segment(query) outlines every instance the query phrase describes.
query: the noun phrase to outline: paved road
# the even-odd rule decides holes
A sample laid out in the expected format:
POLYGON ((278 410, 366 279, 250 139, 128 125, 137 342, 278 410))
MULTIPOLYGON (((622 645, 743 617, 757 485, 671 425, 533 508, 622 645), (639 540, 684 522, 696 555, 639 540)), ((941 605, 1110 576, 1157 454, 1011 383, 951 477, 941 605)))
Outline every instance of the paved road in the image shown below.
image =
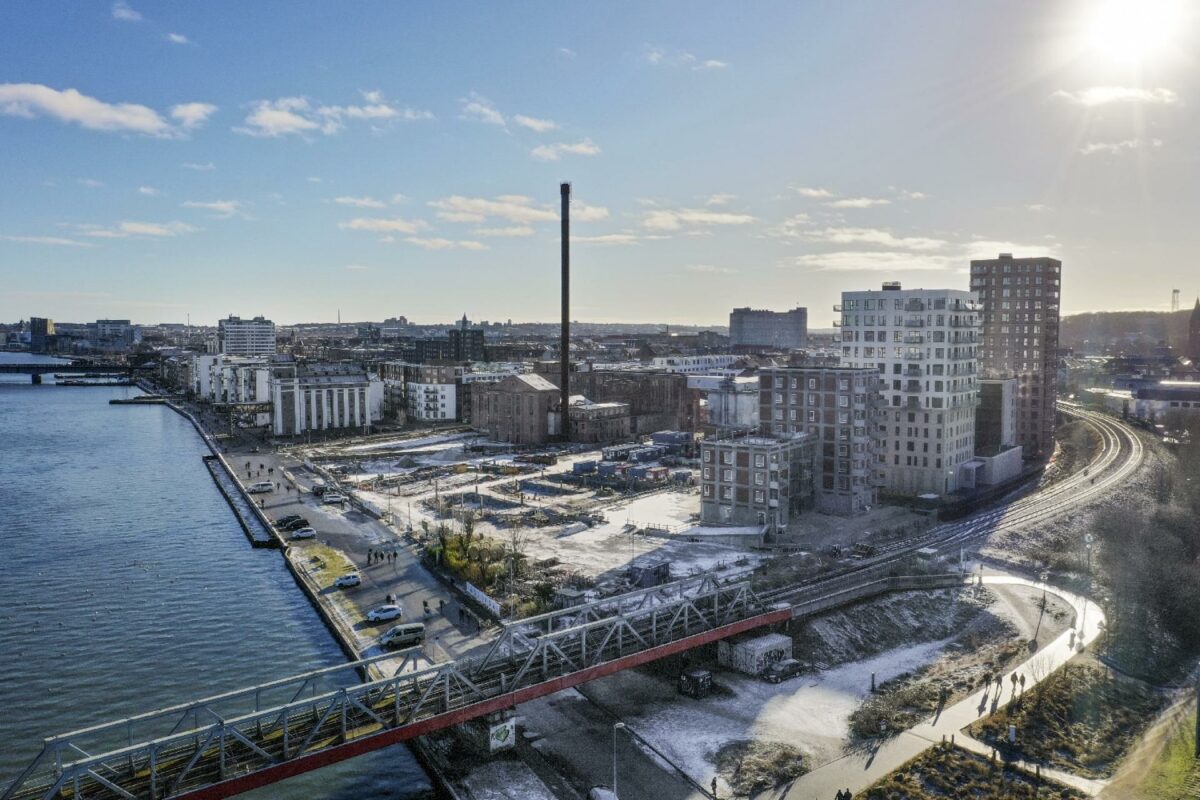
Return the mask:
MULTIPOLYGON (((1001 702, 1006 702, 1012 692, 1012 685, 1006 674, 1001 692, 997 693, 994 688, 975 693, 931 718, 875 747, 865 748, 822 766, 795 781, 784 796, 788 800, 831 800, 839 790, 847 788, 857 794, 933 745, 954 736, 957 744, 985 756, 990 756, 992 748, 965 735, 961 730, 979 719, 992 714, 1001 702)), ((1025 676, 1027 691, 1074 656, 1083 645, 1092 641, 1100 632, 1104 618, 1103 611, 1094 603, 1064 590, 1052 587, 1047 590, 1074 608, 1076 615, 1076 628, 1066 631, 1015 670, 1015 674, 1025 676)), ((1105 782, 1088 780, 1054 770, 1042 768, 1042 776, 1068 784, 1093 796, 1103 787, 1105 782)), ((1041 584, 1011 575, 984 575, 983 580, 986 585, 1021 585, 1042 589, 1041 584)))

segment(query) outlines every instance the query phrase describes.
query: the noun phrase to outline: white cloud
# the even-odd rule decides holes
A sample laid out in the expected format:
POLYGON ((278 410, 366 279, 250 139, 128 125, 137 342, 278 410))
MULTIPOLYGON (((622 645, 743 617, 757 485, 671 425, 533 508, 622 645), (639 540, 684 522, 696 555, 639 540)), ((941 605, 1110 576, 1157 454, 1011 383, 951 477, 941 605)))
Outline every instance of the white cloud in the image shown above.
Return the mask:
POLYGON ((687 271, 706 274, 735 274, 739 271, 731 268, 704 264, 692 264, 685 267, 687 271))
POLYGON ((361 197, 347 196, 340 196, 333 199, 333 202, 341 205, 365 208, 382 208, 387 207, 385 203, 372 197, 366 196, 361 197))
POLYGON ((1028 204, 1025 206, 1026 210, 1036 213, 1044 211, 1049 210, 1049 206, 1042 204, 1038 203, 1036 204, 1028 204))
POLYGON ((184 129, 193 129, 203 124, 217 109, 215 105, 198 102, 194 102, 172 106, 170 112, 171 116, 181 124, 184 129))
POLYGON ((461 114, 463 118, 503 127, 507 126, 505 118, 488 99, 472 91, 468 96, 459 100, 462 104, 461 114))
POLYGON ((191 41, 184 35, 177 33, 171 32, 166 35, 166 40, 172 43, 180 45, 186 45, 191 44, 191 41))
POLYGON ((827 204, 833 208, 856 209, 862 209, 891 204, 891 200, 884 198, 855 197, 857 198, 846 198, 833 201, 827 204))
POLYGON ((564 47, 557 48, 557 53, 562 56, 569 58, 575 58, 577 54, 574 50, 564 47))
MULTIPOLYGON (((129 103, 111 104, 83 94, 74 89, 57 90, 41 84, 0 84, 0 114, 31 119, 41 116, 49 116, 67 123, 74 123, 91 130, 132 133, 164 138, 179 135, 181 130, 174 127, 158 112, 144 105, 129 103)), ((196 108, 213 108, 205 104, 190 103, 176 106, 172 110, 173 117, 178 109, 186 109, 184 117, 177 117, 188 128, 187 120, 196 119, 196 108)))
POLYGON ((926 193, 918 191, 900 190, 900 198, 911 200, 925 199, 929 196, 926 193))
POLYGON ((552 120, 535 118, 518 114, 513 117, 514 123, 539 133, 557 129, 559 125, 552 120))
POLYGON ((591 222, 603 220, 609 218, 609 211, 606 207, 592 206, 582 202, 573 202, 571 206, 571 220, 574 222, 591 222))
POLYGON ((574 244, 619 245, 634 245, 638 243, 639 239, 637 235, 630 233, 612 233, 588 236, 572 236, 570 241, 574 244))
POLYGON ((1171 90, 1164 88, 1147 89, 1132 87, 1108 86, 1094 86, 1075 92, 1059 90, 1052 95, 1086 107, 1092 107, 1114 103, 1174 104, 1178 99, 1177 95, 1171 90))
POLYGON ((81 186, 92 189, 101 188, 105 186, 104 182, 90 178, 82 178, 77 181, 81 186))
POLYGON ((259 137, 275 137, 304 134, 319 131, 328 136, 344 129, 347 120, 372 121, 404 120, 409 121, 430 120, 435 118, 431 112, 409 108, 398 108, 383 102, 381 93, 376 90, 361 93, 367 101, 367 105, 328 105, 314 106, 306 97, 285 97, 274 100, 261 100, 254 103, 243 127, 233 128, 236 132, 259 137))
POLYGON ((380 233, 393 233, 414 234, 428 227, 428 223, 419 219, 391 218, 358 218, 345 222, 339 223, 339 228, 350 230, 366 231, 380 233))
POLYGON ((646 62, 652 65, 681 68, 689 68, 697 71, 706 70, 723 69, 729 66, 728 62, 712 58, 702 59, 687 51, 661 47, 650 46, 646 48, 645 57, 646 62))
POLYGON ((78 225, 84 235, 96 238, 158 237, 156 238, 172 237, 197 231, 194 227, 182 222, 155 223, 136 221, 123 221, 110 228, 98 225, 78 225))
POLYGON ((804 197, 820 199, 831 198, 835 196, 834 193, 824 188, 819 187, 795 186, 791 190, 804 197))
POLYGON ((1131 139, 1112 142, 1088 142, 1078 150, 1083 155, 1093 155, 1101 153, 1115 155, 1127 151, 1157 148, 1162 147, 1163 141, 1157 138, 1148 140, 1138 139, 1131 139))
POLYGON ((184 168, 195 171, 210 171, 215 170, 215 164, 212 162, 201 163, 193 162, 186 162, 180 165, 184 168))
POLYGON ((937 250, 947 246, 947 241, 925 237, 898 237, 887 231, 879 229, 855 227, 828 227, 823 229, 808 231, 803 237, 809 240, 834 244, 870 244, 885 247, 924 251, 937 250))
POLYGON ((157 189, 150 186, 139 186, 137 190, 139 194, 155 197, 160 195, 162 193, 157 189))
POLYGON ((536 230, 532 227, 527 225, 515 225, 517 226, 493 227, 477 228, 472 231, 475 235, 486 237, 525 237, 534 235, 536 230))
POLYGON ((142 15, 122 0, 120 0, 112 5, 111 13, 113 18, 121 21, 132 22, 137 22, 142 20, 142 15))
POLYGON ((642 220, 642 226, 650 230, 671 231, 687 226, 738 225, 748 224, 755 221, 755 217, 745 214, 713 211, 705 209, 676 208, 678 209, 656 209, 645 213, 642 220))
POLYGON ((217 200, 215 201, 186 201, 181 205, 187 208, 208 210, 220 217, 227 218, 242 213, 242 209, 240 201, 228 200, 217 200))
POLYGON ((970 241, 962 245, 962 255, 956 259, 956 265, 976 259, 995 259, 999 253, 1012 253, 1021 258, 1042 257, 1057 257, 1057 252, 1053 246, 1048 246, 1044 243, 1036 244, 979 238, 970 241))
POLYGON ((499 218, 515 224, 525 224, 554 221, 558 221, 558 213, 553 207, 535 206, 532 198, 518 195, 503 195, 493 199, 477 198, 454 195, 443 199, 429 202, 429 205, 437 210, 437 216, 445 221, 482 223, 488 218, 499 218))
POLYGON ((487 246, 480 242, 469 240, 452 240, 444 238, 433 238, 407 237, 405 241, 416 246, 429 250, 440 250, 457 248, 471 250, 488 250, 487 246))
POLYGON ((717 206, 724 206, 736 199, 736 195, 724 193, 717 193, 709 196, 705 201, 705 205, 710 207, 717 206))
POLYGON ((370 270, 368 266, 357 264, 346 264, 344 269, 352 271, 363 271, 370 270))
POLYGON ((830 253, 808 254, 794 257, 793 262, 798 266, 813 268, 818 271, 833 272, 856 272, 861 271, 878 272, 941 271, 948 269, 950 264, 947 256, 924 255, 905 252, 871 251, 839 251, 830 253))
POLYGON ((9 235, 0 235, 0 240, 18 243, 87 248, 96 246, 94 244, 61 237, 41 236, 9 235))
POLYGON ((391 197, 390 202, 393 204, 399 204, 407 202, 409 199, 407 196, 401 193, 396 193, 391 197))
POLYGON ((531 151, 531 155, 536 159, 544 161, 557 161, 564 154, 591 156, 598 155, 602 150, 589 138, 575 143, 558 143, 538 146, 531 151))
POLYGON ((806 234, 811 221, 810 215, 803 213, 798 213, 787 218, 777 225, 770 228, 766 231, 766 235, 777 238, 798 238, 806 234))

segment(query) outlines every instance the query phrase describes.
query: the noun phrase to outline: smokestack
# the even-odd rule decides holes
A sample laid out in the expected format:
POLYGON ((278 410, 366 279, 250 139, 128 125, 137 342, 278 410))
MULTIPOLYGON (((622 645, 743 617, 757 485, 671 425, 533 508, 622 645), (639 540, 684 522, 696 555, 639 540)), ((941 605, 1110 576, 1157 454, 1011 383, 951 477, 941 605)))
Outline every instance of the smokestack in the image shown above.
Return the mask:
POLYGON ((569 355, 570 324, 569 311, 570 248, 569 241, 569 210, 571 191, 571 185, 565 182, 560 184, 561 207, 561 322, 560 361, 561 433, 564 441, 569 439, 569 400, 570 396, 569 381, 570 368, 569 355))

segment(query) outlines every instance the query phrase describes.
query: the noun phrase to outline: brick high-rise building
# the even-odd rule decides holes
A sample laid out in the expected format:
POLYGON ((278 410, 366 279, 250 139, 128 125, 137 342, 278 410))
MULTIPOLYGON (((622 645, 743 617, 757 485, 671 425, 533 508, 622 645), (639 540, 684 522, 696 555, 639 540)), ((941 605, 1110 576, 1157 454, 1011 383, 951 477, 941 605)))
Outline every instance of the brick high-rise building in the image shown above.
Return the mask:
POLYGON ((729 317, 730 346, 738 351, 783 350, 804 348, 807 344, 807 309, 802 307, 783 312, 747 308, 734 308, 729 317))
POLYGON ((980 354, 981 375, 985 378, 1017 378, 1016 406, 1017 416, 1016 443, 1022 447, 1024 458, 1047 459, 1054 452, 1061 285, 1061 261, 1047 257, 1015 258, 1011 254, 1001 253, 997 259, 971 261, 971 290, 978 294, 982 308, 983 327, 980 354))

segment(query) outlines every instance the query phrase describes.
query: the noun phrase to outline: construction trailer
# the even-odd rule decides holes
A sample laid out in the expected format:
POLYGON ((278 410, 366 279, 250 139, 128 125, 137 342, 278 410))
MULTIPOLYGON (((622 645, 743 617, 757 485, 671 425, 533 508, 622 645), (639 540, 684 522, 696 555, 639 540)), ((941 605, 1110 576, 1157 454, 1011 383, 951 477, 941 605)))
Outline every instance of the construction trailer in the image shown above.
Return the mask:
POLYGON ((718 663, 722 666, 752 676, 760 676, 772 664, 782 660, 792 658, 793 642, 790 637, 782 634, 772 633, 737 639, 718 641, 718 663))

